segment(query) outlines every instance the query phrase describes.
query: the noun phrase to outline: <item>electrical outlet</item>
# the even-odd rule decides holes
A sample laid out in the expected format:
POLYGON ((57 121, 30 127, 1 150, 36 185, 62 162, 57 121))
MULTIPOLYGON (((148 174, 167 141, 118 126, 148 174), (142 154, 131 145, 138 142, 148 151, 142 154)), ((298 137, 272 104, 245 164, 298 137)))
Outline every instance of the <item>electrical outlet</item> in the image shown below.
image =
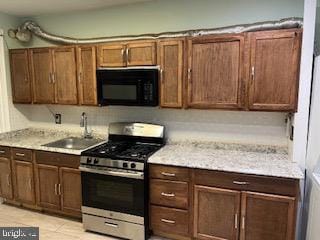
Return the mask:
POLYGON ((61 124, 61 114, 55 114, 55 123, 57 124, 61 124))

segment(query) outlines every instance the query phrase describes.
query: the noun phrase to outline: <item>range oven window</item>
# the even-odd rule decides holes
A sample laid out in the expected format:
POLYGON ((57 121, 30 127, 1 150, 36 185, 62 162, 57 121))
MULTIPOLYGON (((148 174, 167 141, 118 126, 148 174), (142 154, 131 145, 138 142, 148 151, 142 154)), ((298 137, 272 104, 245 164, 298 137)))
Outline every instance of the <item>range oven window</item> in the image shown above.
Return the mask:
POLYGON ((144 181, 140 179, 136 179, 120 177, 111 176, 93 173, 81 172, 82 184, 82 190, 83 206, 91 207, 101 209, 112 211, 125 213, 140 216, 144 216, 144 181))

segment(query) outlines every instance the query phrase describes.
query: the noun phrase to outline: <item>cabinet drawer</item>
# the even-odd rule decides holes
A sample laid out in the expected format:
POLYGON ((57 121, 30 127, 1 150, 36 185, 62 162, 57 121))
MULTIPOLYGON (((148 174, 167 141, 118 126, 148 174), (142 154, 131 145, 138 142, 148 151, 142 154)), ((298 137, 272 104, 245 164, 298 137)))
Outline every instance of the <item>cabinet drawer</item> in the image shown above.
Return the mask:
POLYGON ((252 175, 233 173, 215 171, 199 170, 195 170, 195 184, 200 185, 231 189, 243 191, 250 191, 283 195, 290 196, 297 196, 299 193, 299 181, 294 179, 281 178, 252 175))
POLYGON ((12 148, 12 158, 16 160, 26 161, 31 162, 32 160, 32 150, 19 148, 12 148))
POLYGON ((158 165, 151 165, 150 168, 150 177, 153 178, 164 179, 168 180, 181 181, 189 181, 189 169, 187 168, 172 167, 168 166, 158 165))
POLYGON ((153 204, 159 205, 184 209, 188 209, 188 183, 182 182, 177 182, 164 180, 152 179, 150 181, 150 202, 153 204))
POLYGON ((10 158, 11 154, 10 149, 10 147, 6 147, 0 146, 0 157, 10 158))
POLYGON ((152 206, 150 207, 151 225, 151 229, 155 232, 161 232, 180 235, 187 236, 189 235, 189 216, 188 211, 184 210, 175 209, 156 206, 152 206))
POLYGON ((36 151, 35 154, 36 161, 38 164, 42 164, 58 166, 63 167, 78 168, 80 164, 80 156, 73 155, 67 154, 54 153, 50 152, 36 151))

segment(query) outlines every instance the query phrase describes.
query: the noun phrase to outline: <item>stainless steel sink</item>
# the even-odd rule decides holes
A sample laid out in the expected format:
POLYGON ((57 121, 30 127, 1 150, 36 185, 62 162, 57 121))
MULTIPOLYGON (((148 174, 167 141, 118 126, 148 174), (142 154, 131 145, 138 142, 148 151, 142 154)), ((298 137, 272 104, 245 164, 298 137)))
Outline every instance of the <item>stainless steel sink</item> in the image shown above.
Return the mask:
POLYGON ((76 150, 83 150, 101 142, 102 142, 102 140, 96 139, 89 139, 74 137, 69 137, 71 138, 67 138, 63 139, 53 142, 43 145, 42 146, 57 148, 71 149, 76 150))

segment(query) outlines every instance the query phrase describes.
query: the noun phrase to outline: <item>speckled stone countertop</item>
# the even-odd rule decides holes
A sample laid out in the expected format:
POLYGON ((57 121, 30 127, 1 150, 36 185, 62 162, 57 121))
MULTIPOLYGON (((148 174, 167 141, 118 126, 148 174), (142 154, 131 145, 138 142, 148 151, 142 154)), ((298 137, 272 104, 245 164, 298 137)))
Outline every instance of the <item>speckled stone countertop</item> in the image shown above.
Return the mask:
MULTIPOLYGON (((18 130, 0 134, 0 145, 3 146, 23 148, 37 150, 70 154, 76 155, 80 155, 83 150, 78 150, 58 148, 47 147, 42 145, 69 137, 81 137, 81 132, 59 130, 51 129, 27 128, 26 129, 18 130)), ((94 135, 94 139, 100 140, 99 144, 104 141, 105 138, 101 135, 94 135)))
POLYGON ((159 164, 184 167, 240 173, 277 177, 299 179, 303 179, 304 175, 297 164, 290 161, 286 147, 255 145, 229 144, 204 142, 181 142, 179 143, 169 143, 149 158, 148 162, 154 164, 159 164))

